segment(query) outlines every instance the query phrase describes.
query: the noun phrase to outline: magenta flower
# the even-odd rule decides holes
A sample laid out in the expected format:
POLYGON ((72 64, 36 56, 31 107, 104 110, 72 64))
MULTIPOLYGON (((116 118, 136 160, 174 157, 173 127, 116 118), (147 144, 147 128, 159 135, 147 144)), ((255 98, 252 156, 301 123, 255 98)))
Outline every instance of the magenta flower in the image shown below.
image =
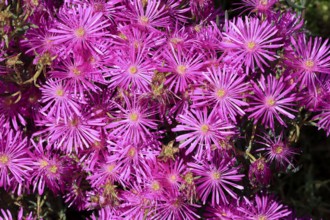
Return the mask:
POLYGON ((291 214, 291 211, 289 210, 283 205, 277 202, 277 201, 266 195, 262 195, 260 196, 256 195, 253 201, 251 201, 244 197, 244 200, 241 205, 237 207, 237 210, 241 212, 243 216, 238 219, 251 220, 259 219, 276 220, 281 219, 291 214))
POLYGON ((136 145, 128 143, 121 143, 109 148, 109 151, 114 153, 106 159, 108 163, 118 163, 120 166, 120 178, 123 180, 128 181, 132 178, 136 179, 139 182, 141 182, 150 175, 151 169, 149 166, 148 161, 155 160, 158 153, 157 151, 152 149, 148 146, 140 145, 136 145))
POLYGON ((124 185, 124 184, 120 176, 120 164, 112 161, 111 159, 109 162, 107 158, 105 162, 99 162, 97 166, 89 177, 87 177, 91 184, 93 188, 99 188, 108 183, 109 183, 113 184, 115 181, 119 181, 120 183, 124 185))
POLYGON ((75 114, 80 115, 80 106, 74 98, 71 93, 70 89, 66 86, 64 81, 49 79, 41 89, 42 95, 41 99, 41 103, 45 104, 41 111, 47 115, 56 118, 58 121, 62 116, 66 120, 66 116, 70 115, 73 111, 75 114))
POLYGON ((281 125, 286 126, 286 124, 279 114, 281 114, 291 119, 296 117, 291 113, 296 111, 291 107, 295 106, 294 102, 298 100, 297 99, 293 91, 296 84, 289 86, 285 83, 285 78, 280 76, 280 79, 276 79, 273 75, 268 75, 266 79, 263 74, 257 84, 251 81, 253 88, 254 94, 250 96, 251 100, 250 105, 251 107, 246 110, 252 113, 249 116, 250 120, 253 117, 255 125, 259 120, 265 126, 267 126, 274 130, 275 126, 275 118, 281 125))
POLYGON ((170 160, 165 163, 159 163, 156 165, 160 168, 158 168, 154 175, 155 178, 160 180, 163 184, 167 191, 168 192, 178 193, 180 187, 183 182, 183 181, 182 177, 186 170, 186 167, 182 160, 178 160, 174 161, 170 160))
POLYGON ((129 8, 130 10, 127 14, 127 10, 123 15, 127 20, 131 20, 132 23, 137 25, 143 28, 145 27, 150 29, 154 31, 158 28, 165 28, 169 26, 170 25, 170 21, 169 16, 167 12, 167 10, 165 10, 165 5, 161 4, 161 1, 155 0, 148 0, 148 1, 144 3, 143 1, 137 0, 133 0, 133 1, 129 3, 129 8), (144 4, 146 4, 146 7, 144 7, 144 4))
POLYGON ((276 55, 275 50, 280 48, 283 45, 278 42, 282 39, 275 36, 277 32, 276 28, 266 21, 261 21, 257 18, 251 18, 245 17, 245 20, 239 17, 236 21, 230 21, 228 27, 229 27, 227 31, 223 33, 224 36, 222 44, 223 48, 230 49, 228 55, 231 59, 234 64, 241 62, 246 66, 246 72, 249 72, 249 68, 250 69, 255 72, 256 67, 260 68, 263 73, 265 71, 264 66, 268 67, 270 61, 276 60, 276 55))
POLYGON ((242 3, 240 3, 241 7, 239 7, 235 10, 244 9, 242 12, 243 13, 249 11, 250 13, 252 12, 256 12, 262 14, 268 15, 271 13, 273 5, 279 1, 277 0, 242 0, 242 3))
POLYGON ((146 92, 150 91, 150 86, 154 70, 153 66, 154 66, 147 54, 146 48, 140 48, 136 53, 133 49, 129 49, 129 51, 119 51, 115 54, 117 59, 114 62, 114 69, 109 69, 109 74, 105 75, 111 77, 109 82, 110 84, 110 88, 114 88, 119 87, 128 90, 146 92))
POLYGON ((165 60, 165 66, 158 69, 163 72, 171 72, 167 79, 165 83, 169 89, 174 91, 175 93, 182 92, 186 90, 190 84, 196 82, 200 77, 200 71, 203 66, 202 61, 202 54, 192 52, 188 53, 181 49, 175 50, 172 46, 166 49, 162 54, 165 60))
POLYGON ((199 219, 200 217, 197 213, 197 208, 201 207, 200 206, 196 204, 191 204, 185 199, 181 196, 178 196, 169 194, 168 196, 167 196, 162 200, 158 202, 155 210, 151 218, 149 219, 158 220, 184 220, 188 219, 190 220, 199 219))
POLYGON ((296 154, 297 154, 296 150, 289 146, 289 143, 286 142, 283 137, 283 133, 281 133, 281 134, 277 136, 271 137, 269 135, 265 134, 259 137, 263 139, 263 140, 258 143, 260 143, 266 146, 257 150, 265 152, 265 155, 267 159, 271 162, 275 162, 276 166, 279 167, 285 168, 289 165, 294 166, 291 162, 292 157, 296 154))
POLYGON ((322 110, 322 112, 314 117, 314 119, 317 119, 318 121, 317 123, 319 131, 320 129, 324 129, 328 137, 330 134, 330 103, 323 103, 323 104, 320 109, 322 110))
POLYGON ((4 134, 0 135, 0 187, 2 187, 6 190, 18 183, 22 184, 28 180, 29 175, 32 170, 30 166, 32 162, 31 158, 30 158, 28 149, 27 138, 22 138, 21 133, 17 131, 13 132, 14 131, 9 131, 4 134))
POLYGON ((123 106, 118 105, 119 109, 120 109, 115 116, 116 120, 106 126, 107 129, 110 129, 110 134, 114 136, 119 136, 124 142, 138 144, 142 141, 146 141, 146 139, 151 137, 152 134, 150 130, 154 130, 158 127, 153 117, 157 113, 153 111, 152 107, 147 106, 147 103, 139 102, 138 97, 134 97, 131 101, 128 97, 124 97, 125 101, 125 105, 123 106))
POLYGON ((124 191, 122 196, 123 200, 123 204, 122 202, 121 207, 123 209, 122 216, 127 218, 131 218, 135 217, 136 219, 140 219, 144 217, 148 217, 153 213, 149 211, 147 211, 151 209, 153 205, 153 201, 146 198, 145 195, 145 191, 143 187, 143 184, 139 183, 138 184, 134 183, 133 183, 130 189, 124 191))
POLYGON ((248 91, 248 86, 245 81, 244 83, 245 77, 237 74, 234 70, 225 67, 222 71, 219 67, 217 68, 208 69, 208 72, 202 74, 209 84, 206 89, 197 88, 192 95, 193 105, 197 107, 208 106, 212 107, 216 111, 218 111, 219 115, 224 119, 228 118, 235 122, 237 115, 244 115, 245 113, 242 109, 243 106, 249 105, 243 100, 248 91))
POLYGON ((43 195, 46 186, 54 193, 63 192, 64 186, 65 181, 63 177, 67 174, 66 171, 67 170, 63 160, 56 154, 50 152, 51 145, 48 145, 44 150, 43 144, 43 140, 41 140, 37 143, 31 141, 34 147, 33 162, 31 163, 33 171, 31 175, 31 181, 33 184, 33 192, 37 191, 39 195, 43 195))
POLYGON ((222 202, 227 204, 229 201, 226 194, 229 194, 232 198, 237 199, 237 194, 230 188, 232 187, 243 191, 243 186, 237 184, 237 182, 241 181, 245 174, 239 174, 239 168, 232 166, 236 158, 223 157, 217 156, 219 155, 214 155, 211 162, 209 162, 205 159, 194 162, 189 162, 188 166, 192 171, 195 175, 199 177, 195 182, 197 187, 197 191, 198 195, 203 203, 204 205, 208 199, 211 195, 211 202, 212 206, 218 205, 222 202))
POLYGON ((264 187, 268 186, 270 182, 272 177, 272 173, 269 166, 265 160, 265 158, 260 158, 250 164, 248 175, 250 182, 253 186, 260 185, 264 187))
POLYGON ((22 106, 26 105, 26 103, 21 100, 20 99, 17 103, 17 97, 13 96, 9 96, 5 97, 0 97, 0 116, 2 116, 4 120, 4 124, 3 125, 8 128, 12 127, 16 130, 20 130, 20 125, 24 125, 24 127, 27 123, 24 117, 23 116, 23 111, 22 106))
POLYGON ((306 86, 315 89, 315 84, 319 73, 324 74, 330 74, 330 47, 328 44, 328 39, 323 42, 321 38, 312 38, 311 36, 307 42, 306 35, 300 34, 297 38, 291 37, 292 48, 288 49, 286 56, 286 64, 293 68, 296 76, 300 82, 300 89, 306 86))
POLYGON ((59 21, 53 25, 56 27, 51 29, 50 32, 56 34, 55 36, 48 38, 56 45, 63 45, 69 53, 71 50, 76 51, 86 50, 91 52, 95 52, 99 54, 102 54, 101 50, 97 47, 96 41, 106 36, 105 30, 110 24, 103 17, 103 13, 93 13, 93 8, 89 7, 84 7, 79 5, 70 9, 64 6, 58 15, 59 21))
POLYGON ((105 84, 105 81, 102 75, 99 71, 95 70, 81 57, 77 55, 78 56, 71 56, 58 64, 54 66, 54 70, 50 71, 51 77, 60 80, 64 80, 67 87, 71 91, 73 95, 77 96, 82 99, 84 99, 86 93, 95 92, 100 88, 93 82, 97 82, 105 84))
POLYGON ((177 132, 186 132, 176 137, 176 141, 181 142, 180 148, 184 148, 189 147, 185 152, 186 156, 191 153, 195 150, 197 158, 201 158, 205 150, 208 155, 210 155, 212 145, 214 144, 217 148, 221 148, 219 143, 234 134, 233 128, 235 127, 229 124, 220 118, 218 114, 213 110, 209 115, 206 107, 201 110, 192 110, 178 116, 177 120, 180 124, 171 130, 177 132))
POLYGON ((45 126, 46 128, 35 133, 35 135, 43 134, 51 145, 53 145, 54 149, 60 149, 65 152, 69 153, 73 152, 78 152, 83 149, 89 148, 91 145, 97 141, 100 141, 100 132, 97 128, 105 125, 102 118, 97 118, 93 119, 86 113, 84 113, 80 116, 75 114, 71 114, 67 116, 65 121, 63 118, 59 119, 52 117, 48 117, 42 120, 36 121, 38 126, 45 126))

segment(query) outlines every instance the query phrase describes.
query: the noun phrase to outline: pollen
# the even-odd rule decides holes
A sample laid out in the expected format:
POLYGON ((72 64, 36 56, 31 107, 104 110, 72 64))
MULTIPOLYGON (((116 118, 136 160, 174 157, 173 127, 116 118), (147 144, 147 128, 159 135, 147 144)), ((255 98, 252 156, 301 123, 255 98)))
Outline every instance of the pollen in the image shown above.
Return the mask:
POLYGON ((136 149, 133 147, 129 149, 128 154, 129 157, 134 157, 136 153, 136 149))
POLYGON ((269 107, 271 107, 275 105, 276 101, 275 102, 274 98, 270 97, 266 99, 266 105, 269 107))
POLYGON ((275 149, 275 153, 277 154, 281 154, 283 151, 283 147, 281 146, 277 146, 275 149))
POLYGON ((85 33, 85 31, 83 27, 80 27, 74 31, 74 34, 79 38, 80 38, 84 37, 85 33))
POLYGON ((151 185, 152 190, 157 191, 161 190, 160 189, 160 185, 158 181, 154 181, 151 185))
POLYGON ((141 16, 140 19, 140 23, 144 25, 147 25, 149 21, 148 17, 145 16, 141 16))
POLYGON ((58 170, 58 167, 56 165, 52 165, 49 169, 50 172, 54 174, 56 174, 58 170))
POLYGON ((257 162, 257 169, 260 171, 264 170, 265 165, 264 164, 263 160, 261 160, 257 162))
POLYGON ((133 113, 129 114, 129 119, 133 122, 134 122, 138 121, 139 117, 137 113, 133 113))
POLYGON ((46 160, 42 160, 38 163, 40 163, 40 168, 44 168, 44 167, 48 166, 48 162, 46 160))
POLYGON ((217 171, 213 172, 212 171, 211 176, 212 180, 219 180, 221 176, 221 173, 217 171))
POLYGON ((314 67, 315 63, 311 60, 307 60, 305 63, 305 66, 310 69, 314 67))
POLYGON ((113 164, 109 165, 106 167, 106 169, 109 173, 113 172, 113 171, 115 167, 115 165, 113 164))
POLYGON ((258 216, 257 220, 268 220, 268 219, 265 215, 262 215, 258 216))
POLYGON ((129 73, 133 75, 137 73, 137 71, 138 71, 136 66, 130 66, 128 70, 129 73))
POLYGON ((251 41, 247 43, 247 46, 249 50, 251 50, 255 49, 256 45, 256 43, 252 41, 251 41))
POLYGON ((81 71, 77 68, 76 67, 72 69, 72 72, 75 74, 73 75, 80 76, 81 75, 81 71))
POLYGON ((62 97, 63 97, 64 93, 64 90, 63 89, 60 89, 56 90, 56 95, 62 97))
POLYGON ((9 159, 7 155, 1 155, 0 158, 0 163, 4 165, 6 165, 8 163, 9 159))
POLYGON ((209 130, 210 129, 208 125, 204 124, 201 126, 201 130, 203 134, 206 134, 209 130))
POLYGON ((183 65, 178 65, 176 70, 180 75, 184 75, 186 73, 187 67, 183 65))
POLYGON ((268 4, 268 0, 260 0, 260 4, 264 6, 266 6, 268 4))
POLYGON ((74 117, 70 122, 70 125, 73 127, 77 127, 77 126, 79 123, 80 122, 78 117, 74 117))
POLYGON ((218 96, 216 97, 223 98, 225 96, 226 92, 224 89, 219 89, 216 94, 218 96))
POLYGON ((169 181, 172 183, 178 182, 177 181, 177 175, 173 174, 172 173, 169 177, 169 181))

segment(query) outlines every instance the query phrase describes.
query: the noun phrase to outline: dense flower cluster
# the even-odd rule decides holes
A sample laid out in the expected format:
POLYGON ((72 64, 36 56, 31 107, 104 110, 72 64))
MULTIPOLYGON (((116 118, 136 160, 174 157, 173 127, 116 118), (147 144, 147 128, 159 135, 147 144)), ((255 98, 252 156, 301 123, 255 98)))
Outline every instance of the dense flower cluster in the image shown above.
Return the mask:
MULTIPOLYGON (((0 187, 9 192, 20 195, 32 193, 43 195, 46 189, 62 197, 68 205, 79 210, 95 210, 92 219, 246 219, 270 220, 293 218, 292 211, 266 190, 272 182, 273 172, 287 172, 295 167, 294 157, 299 154, 299 148, 293 147, 299 136, 295 129, 310 121, 330 135, 330 47, 328 40, 306 36, 301 18, 292 11, 279 12, 282 6, 277 0, 244 0, 237 6, 242 15, 228 20, 220 9, 216 10, 212 1, 138 0, 66 0, 60 5, 51 1, 35 1, 25 0, 22 10, 30 27, 17 39, 0 38, 0 69, 0 146, 0 187), (21 54, 14 52, 17 46, 21 54)), ((0 14, 4 36, 12 36, 15 30, 10 28, 10 17, 0 14)), ((11 219, 17 215, 2 209, 0 219, 11 219)), ((33 213, 26 213, 26 219, 34 219, 33 213)), ((12 7, 11 2, 6 2, 1 7, 12 7)), ((18 215, 20 220, 24 214, 22 208, 18 215)))

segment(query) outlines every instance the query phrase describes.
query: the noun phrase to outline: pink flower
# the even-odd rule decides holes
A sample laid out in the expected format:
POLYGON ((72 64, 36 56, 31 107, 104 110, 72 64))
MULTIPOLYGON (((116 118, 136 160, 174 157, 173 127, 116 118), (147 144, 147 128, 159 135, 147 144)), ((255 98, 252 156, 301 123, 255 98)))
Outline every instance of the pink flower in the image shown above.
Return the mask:
POLYGON ((52 117, 50 117, 37 121, 36 122, 38 126, 45 126, 45 128, 34 134, 36 135, 43 134, 51 145, 53 145, 54 149, 60 149, 63 151, 68 153, 77 152, 80 150, 88 148, 97 141, 100 141, 100 132, 97 128, 105 125, 102 118, 98 118, 92 119, 86 112, 79 116, 73 113, 66 116, 66 120, 62 119, 64 118, 59 119, 52 117))
POLYGON ((222 202, 227 203, 229 202, 226 194, 229 194, 232 198, 237 199, 237 194, 230 188, 233 187, 237 189, 243 190, 243 186, 237 184, 237 182, 241 181, 244 176, 243 174, 239 174, 239 168, 233 166, 235 159, 227 157, 223 157, 219 155, 213 155, 212 159, 209 163, 206 159, 200 160, 196 160, 196 162, 189 162, 188 166, 192 171, 195 175, 199 177, 196 181, 198 195, 204 204, 205 204, 210 195, 211 197, 211 202, 212 206, 218 205, 222 202))
POLYGON ((64 179, 64 175, 67 175, 67 169, 65 165, 63 160, 56 154, 50 151, 51 145, 46 146, 45 150, 43 146, 44 142, 45 141, 41 140, 37 143, 32 140, 33 147, 34 145, 33 162, 31 163, 33 170, 31 177, 31 181, 33 184, 33 192, 37 191, 39 195, 43 194, 46 186, 54 193, 63 192, 65 180, 64 179))
POLYGON ((49 79, 41 89, 42 95, 41 99, 41 103, 46 104, 42 107, 41 111, 47 115, 56 118, 58 121, 62 116, 66 121, 66 116, 70 115, 71 111, 80 116, 80 106, 74 98, 70 90, 66 85, 64 81, 49 79))
POLYGON ((203 68, 202 59, 203 55, 199 53, 187 52, 181 49, 175 50, 171 44, 170 48, 166 48, 162 54, 165 60, 165 66, 158 69, 163 72, 171 72, 167 79, 165 83, 169 89, 174 91, 175 93, 182 92, 186 90, 190 84, 196 82, 200 77, 201 71, 202 66, 203 68))
POLYGON ((76 7, 71 8, 63 7, 58 14, 59 20, 49 32, 56 34, 55 36, 49 38, 56 45, 63 45, 69 53, 71 50, 76 51, 86 50, 91 52, 95 52, 99 54, 102 54, 101 50, 97 47, 96 40, 102 39, 106 34, 104 30, 110 25, 103 17, 103 13, 93 13, 93 8, 89 7, 84 7, 79 5, 76 7))
POLYGON ((131 48, 127 51, 119 51, 115 54, 117 59, 114 62, 114 69, 109 69, 109 74, 105 75, 110 77, 110 88, 114 88, 118 87, 122 88, 126 90, 131 90, 135 91, 146 92, 150 91, 150 86, 154 70, 154 65, 149 57, 148 57, 146 49, 144 47, 137 49, 137 52, 131 48))
POLYGON ((184 220, 188 219, 191 220, 198 219, 201 217, 197 214, 197 210, 200 206, 201 205, 194 204, 190 204, 184 197, 176 195, 168 194, 164 199, 160 200, 156 207, 155 211, 150 219, 156 220, 160 219, 165 220, 184 220))
POLYGON ((185 152, 186 156, 191 153, 195 150, 195 155, 199 158, 201 158, 203 154, 208 153, 206 154, 210 155, 212 144, 219 148, 221 148, 219 143, 234 134, 233 128, 235 127, 222 120, 219 116, 216 111, 212 111, 209 115, 206 107, 201 110, 192 110, 178 116, 177 120, 180 124, 171 130, 177 132, 186 132, 176 137, 176 141, 181 142, 180 148, 184 148, 189 147, 185 152))
POLYGON ((30 166, 32 162, 31 158, 30 158, 28 149, 27 138, 22 138, 21 133, 17 131, 13 132, 14 131, 10 131, 0 136, 0 187, 2 187, 6 190, 18 183, 22 184, 28 180, 29 175, 32 170, 30 166))
POLYGON ((295 73, 294 74, 298 79, 300 83, 300 88, 306 87, 313 88, 316 93, 316 83, 318 74, 330 74, 330 47, 328 44, 328 39, 322 43, 322 38, 314 38, 310 37, 308 41, 306 35, 300 34, 297 38, 291 37, 291 47, 287 50, 285 63, 294 69, 295 73))
POLYGON ((264 219, 271 220, 275 220, 282 219, 287 216, 291 215, 291 211, 286 208, 286 207, 275 200, 270 196, 265 195, 261 195, 261 196, 256 195, 254 199, 254 200, 251 201, 244 197, 244 199, 241 205, 237 208, 241 213, 241 218, 237 218, 243 220, 247 220, 264 219))
POLYGON ((213 67, 203 74, 204 77, 209 84, 205 89, 197 88, 192 95, 193 105, 197 107, 208 106, 212 107, 214 111, 218 111, 219 115, 226 120, 227 118, 235 122, 237 115, 244 115, 245 113, 242 109, 243 106, 248 106, 248 104, 243 100, 248 92, 248 86, 245 81, 244 83, 245 77, 239 75, 232 69, 224 67, 223 69, 213 67))
POLYGON ((147 2, 143 3, 142 1, 138 0, 133 0, 128 4, 129 9, 128 13, 124 12, 128 14, 123 14, 124 17, 125 15, 125 20, 131 20, 132 23, 137 25, 141 27, 142 28, 148 28, 154 31, 158 28, 165 28, 169 26, 170 25, 170 21, 169 16, 167 12, 167 10, 165 10, 165 5, 161 4, 161 1, 155 0, 148 0, 147 2), (146 4, 145 8, 144 4, 146 4))
POLYGON ((281 125, 286 126, 286 124, 279 114, 281 114, 291 119, 296 117, 290 112, 296 112, 293 108, 297 99, 293 91, 296 84, 289 86, 285 83, 286 78, 282 77, 278 79, 271 75, 268 75, 266 79, 263 74, 257 84, 251 81, 253 88, 254 94, 249 96, 251 97, 250 107, 246 110, 252 113, 249 116, 250 120, 253 117, 255 125, 259 120, 265 126, 267 126, 274 130, 275 126, 275 118, 281 125))
POLYGON ((152 134, 150 130, 154 130, 158 127, 153 116, 157 113, 153 111, 152 107, 147 106, 147 103, 143 103, 139 102, 138 97, 134 97, 131 101, 129 97, 124 97, 125 101, 125 105, 123 106, 118 105, 120 110, 115 114, 116 120, 106 126, 107 129, 110 129, 110 134, 114 136, 119 136, 124 142, 138 144, 142 141, 146 141, 146 139, 151 137, 152 134))
POLYGON ((227 56, 231 58, 233 64, 236 64, 242 61, 246 68, 246 72, 249 72, 249 69, 256 72, 256 68, 260 68, 263 73, 265 71, 264 66, 270 67, 269 66, 268 62, 276 60, 276 55, 275 50, 280 48, 283 45, 278 42, 282 39, 276 36, 277 30, 274 26, 266 21, 261 21, 257 18, 253 18, 245 17, 245 20, 239 17, 236 21, 230 21, 228 26, 228 30, 222 34, 224 35, 222 45, 226 49, 230 49, 227 56))
POLYGON ((271 162, 275 162, 276 166, 278 167, 285 168, 289 165, 294 166, 291 162, 292 157, 296 154, 297 154, 296 150, 289 145, 288 141, 284 140, 284 135, 282 132, 280 135, 272 137, 266 134, 265 135, 259 137, 263 139, 259 143, 263 144, 265 147, 258 149, 258 151, 262 151, 264 152, 267 159, 271 162))

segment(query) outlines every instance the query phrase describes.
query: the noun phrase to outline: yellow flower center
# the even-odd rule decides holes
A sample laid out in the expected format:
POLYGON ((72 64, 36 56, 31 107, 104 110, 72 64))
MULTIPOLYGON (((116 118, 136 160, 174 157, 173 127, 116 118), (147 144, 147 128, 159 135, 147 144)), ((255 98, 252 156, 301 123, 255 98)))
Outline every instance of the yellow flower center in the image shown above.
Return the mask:
POLYGON ((258 216, 257 220, 267 220, 267 216, 263 215, 259 215, 261 216, 258 216))
POLYGON ((313 68, 315 64, 312 60, 308 60, 305 62, 305 66, 308 68, 313 68))
POLYGON ((261 171, 264 170, 264 165, 263 161, 258 161, 257 164, 258 162, 257 167, 257 169, 261 171))
POLYGON ((0 163, 4 165, 6 165, 7 164, 9 160, 8 156, 4 155, 1 155, 0 158, 0 163))
POLYGON ((137 67, 135 66, 130 66, 128 70, 129 73, 134 75, 135 74, 137 73, 137 67))
POLYGON ((127 38, 125 34, 121 33, 118 34, 118 35, 121 39, 126 40, 127 40, 127 38))
POLYGON ((40 163, 40 168, 44 168, 44 167, 48 166, 48 162, 46 160, 42 160, 38 163, 40 163))
POLYGON ((217 171, 211 173, 211 178, 214 180, 219 180, 221 176, 221 173, 217 171))
POLYGON ((83 27, 80 27, 74 31, 74 33, 78 38, 82 38, 85 34, 85 31, 83 27))
POLYGON ((275 149, 275 153, 277 154, 281 154, 283 151, 283 147, 281 146, 277 146, 275 149))
POLYGON ((170 42, 176 45, 177 44, 182 42, 183 40, 180 38, 172 38, 171 37, 170 42))
POLYGON ((209 126, 205 124, 204 123, 201 127, 201 130, 203 134, 206 134, 209 130, 209 126))
POLYGON ((256 45, 256 43, 252 41, 251 41, 247 43, 247 46, 249 50, 251 50, 255 49, 256 45))
POLYGON ((138 114, 136 113, 131 113, 130 115, 129 113, 129 118, 132 122, 136 122, 139 118, 138 114))
POLYGON ((78 117, 74 117, 70 122, 70 125, 73 127, 77 127, 78 123, 79 125, 79 121, 78 117))
POLYGON ((56 91, 56 95, 62 97, 64 94, 64 90, 63 89, 59 89, 57 90, 56 91))
POLYGON ((73 75, 80 76, 81 75, 81 71, 77 68, 76 67, 72 69, 72 72, 75 74, 73 75))
POLYGON ((148 24, 149 20, 148 17, 145 16, 141 16, 140 19, 141 24, 145 25, 148 24))
POLYGON ((226 92, 224 89, 219 89, 216 94, 218 94, 216 95, 220 98, 223 98, 225 96, 226 92))
POLYGON ((268 0, 260 0, 260 4, 264 6, 266 6, 268 4, 268 0))
POLYGON ((128 154, 129 157, 134 157, 136 153, 136 149, 133 147, 129 149, 128 154))
POLYGON ((158 181, 154 181, 151 185, 152 190, 156 191, 160 190, 160 185, 158 181))
POLYGON ((107 172, 112 173, 113 169, 114 171, 115 165, 113 164, 111 164, 106 167, 107 172))
POLYGON ((52 165, 49 169, 50 172, 54 174, 56 174, 58 169, 59 168, 55 165, 52 165))
POLYGON ((178 65, 176 70, 180 75, 184 75, 186 73, 187 67, 183 65, 178 65))
POLYGON ((175 174, 171 174, 169 177, 170 182, 175 183, 177 180, 177 176, 175 174))
POLYGON ((270 97, 266 99, 266 105, 270 107, 274 106, 276 102, 275 101, 272 97, 270 97))

